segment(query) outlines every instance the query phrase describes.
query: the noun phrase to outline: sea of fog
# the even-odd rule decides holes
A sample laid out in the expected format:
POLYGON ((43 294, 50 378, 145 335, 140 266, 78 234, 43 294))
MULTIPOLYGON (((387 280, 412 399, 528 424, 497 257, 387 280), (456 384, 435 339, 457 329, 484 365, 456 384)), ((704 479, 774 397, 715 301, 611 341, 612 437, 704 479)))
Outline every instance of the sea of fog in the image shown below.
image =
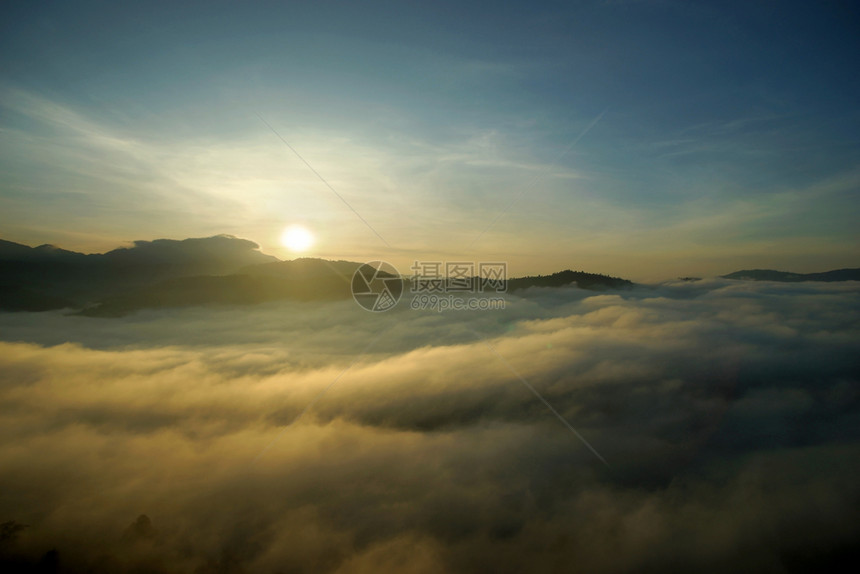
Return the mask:
POLYGON ((23 571, 59 566, 59 571, 224 573, 231 572, 626 572, 825 571, 840 559, 857 558, 860 530, 860 288, 856 282, 791 284, 705 280, 600 292, 566 289, 530 289, 521 296, 508 295, 504 311, 414 311, 404 304, 386 313, 368 313, 351 301, 322 304, 281 303, 229 308, 204 307, 143 312, 119 319, 95 319, 60 313, 0 313, 0 560, 23 571))

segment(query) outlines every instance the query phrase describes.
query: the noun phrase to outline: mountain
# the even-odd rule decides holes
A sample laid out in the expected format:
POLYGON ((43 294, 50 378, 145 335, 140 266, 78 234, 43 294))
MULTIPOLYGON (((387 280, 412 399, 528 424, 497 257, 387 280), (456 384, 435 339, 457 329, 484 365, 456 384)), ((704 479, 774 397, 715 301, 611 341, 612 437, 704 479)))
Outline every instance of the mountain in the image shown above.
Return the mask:
POLYGON ((595 290, 604 289, 613 289, 630 287, 634 285, 631 281, 599 274, 595 274, 578 271, 567 270, 544 276, 530 276, 519 278, 512 278, 507 281, 508 291, 514 291, 532 287, 561 287, 574 285, 579 288, 595 290))
POLYGON ((762 269, 738 271, 722 276, 722 278, 737 280, 791 282, 814 281, 826 282, 847 281, 860 281, 860 268, 850 268, 829 271, 825 272, 804 274, 762 269))
POLYGON ((147 308, 167 308, 206 305, 248 305, 277 300, 326 301, 351 298, 350 286, 353 273, 362 264, 353 262, 303 258, 290 261, 280 261, 244 267, 238 273, 229 275, 180 277, 168 279, 143 288, 115 295, 82 310, 81 314, 94 317, 116 317, 147 308))
POLYGON ((0 239, 0 310, 44 310, 67 307, 78 307, 123 291, 136 290, 166 279, 185 276, 229 274, 249 265, 276 262, 277 258, 261 253, 257 244, 247 240, 224 235, 212 237, 175 240, 135 241, 132 247, 121 248, 102 254, 84 254, 66 250, 50 245, 31 247, 0 239))
POLYGON ((113 266, 125 268, 147 268, 151 273, 153 269, 168 275, 192 275, 209 274, 213 275, 232 273, 245 266, 270 262, 278 262, 278 258, 261 253, 257 244, 251 241, 227 235, 218 235, 213 237, 178 240, 160 239, 152 241, 135 241, 133 247, 116 249, 103 255, 104 260, 113 266))
POLYGON ((342 277, 348 285, 355 271, 363 264, 360 263, 340 260, 334 261, 315 258, 299 258, 291 261, 279 261, 249 266, 241 269, 237 273, 255 276, 297 278, 307 280, 334 275, 342 277))
POLYGON ((36 312, 75 307, 76 303, 70 299, 36 290, 31 289, 21 285, 6 283, 0 279, 0 310, 13 311, 25 311, 36 312))
MULTIPOLYGON (((173 240, 137 241, 130 247, 116 249, 102 254, 83 254, 48 245, 33 247, 0 240, 0 311, 40 311, 64 308, 78 309, 80 314, 95 317, 115 317, 150 308, 171 308, 202 305, 248 305, 277 300, 326 301, 352 298, 351 285, 354 273, 363 263, 307 258, 284 261, 262 253, 254 242, 224 235, 214 237, 173 240)), ((556 287, 575 286, 586 289, 611 289, 633 286, 628 280, 577 271, 566 270, 552 275, 516 278, 507 280, 508 291, 516 291, 532 287, 556 287)))
POLYGON ((75 258, 86 257, 84 254, 68 251, 49 244, 41 245, 37 247, 32 247, 0 239, 0 261, 57 261, 66 258, 75 258))
POLYGON ((317 301, 329 301, 347 298, 351 296, 348 282, 343 282, 340 277, 335 275, 310 281, 298 277, 288 278, 265 275, 236 275, 182 277, 169 279, 146 288, 110 297, 99 303, 83 309, 80 314, 93 317, 119 317, 142 309, 216 305, 249 305, 278 300, 317 301))
MULTIPOLYGON (((350 287, 353 275, 362 264, 355 262, 302 258, 290 261, 281 261, 245 267, 239 273, 225 276, 200 276, 173 278, 136 290, 110 297, 81 311, 83 315, 95 317, 117 317, 148 308, 168 308, 205 305, 248 305, 278 300, 327 301, 352 298, 350 287)), ((634 286, 631 281, 602 275, 567 270, 551 275, 508 279, 507 283, 508 291, 515 291, 533 287, 562 287, 575 286, 590 290, 613 289, 634 286)), ((409 283, 405 278, 404 283, 408 287, 409 283)))
POLYGON ((0 239, 0 264, 7 265, 15 264, 20 266, 39 263, 88 264, 93 267, 121 269, 128 268, 145 269, 148 273, 155 269, 165 270, 172 273, 181 268, 183 274, 206 273, 216 274, 233 272, 244 266, 279 261, 274 257, 260 253, 257 243, 227 235, 219 235, 205 238, 191 238, 182 240, 159 239, 152 241, 134 241, 132 247, 123 247, 101 254, 86 254, 65 250, 49 244, 32 247, 0 239))

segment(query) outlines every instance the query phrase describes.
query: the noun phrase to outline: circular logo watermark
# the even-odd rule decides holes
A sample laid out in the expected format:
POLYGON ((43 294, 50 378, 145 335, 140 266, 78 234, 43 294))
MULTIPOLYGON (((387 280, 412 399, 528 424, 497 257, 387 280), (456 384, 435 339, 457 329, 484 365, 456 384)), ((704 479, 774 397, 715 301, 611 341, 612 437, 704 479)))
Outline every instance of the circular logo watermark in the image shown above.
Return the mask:
POLYGON ((354 299, 364 309, 375 312, 387 311, 395 306, 401 297, 404 289, 403 280, 394 266, 384 261, 372 261, 363 264, 356 270, 352 278, 351 291, 354 299))

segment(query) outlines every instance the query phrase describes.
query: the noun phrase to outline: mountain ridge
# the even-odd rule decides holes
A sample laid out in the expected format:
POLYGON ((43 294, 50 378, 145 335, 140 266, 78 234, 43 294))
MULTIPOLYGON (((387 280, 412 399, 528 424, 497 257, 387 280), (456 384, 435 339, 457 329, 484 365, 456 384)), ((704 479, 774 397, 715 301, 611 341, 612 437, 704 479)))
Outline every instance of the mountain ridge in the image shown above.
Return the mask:
MULTIPOLYGON (((251 304, 283 299, 313 301, 349 298, 351 277, 363 263, 307 257, 285 260, 263 253, 254 241, 223 234, 202 238, 141 240, 103 253, 83 254, 46 243, 35 247, 0 239, 0 311, 40 311, 69 308, 89 316, 120 316, 142 309, 200 305, 251 304)), ((592 290, 623 289, 636 285, 627 279, 567 269, 553 274, 506 278, 506 291, 515 292, 531 288, 554 288, 573 287, 592 290)), ((847 268, 808 274, 762 269, 736 271, 720 277, 735 280, 794 282, 809 281, 843 281, 860 280, 860 268, 847 268)))
MULTIPOLYGON (((306 257, 283 261, 259 251, 259 246, 252 241, 225 235, 181 240, 161 239, 141 241, 100 254, 85 254, 66 250, 50 244, 32 247, 0 239, 0 311, 41 311, 65 308, 76 309, 78 314, 96 317, 117 317, 148 308, 170 308, 200 305, 253 304, 276 300, 321 301, 349 298, 352 275, 364 263, 306 257)), ((628 280, 567 269, 557 273, 506 279, 507 291, 517 291, 533 287, 577 287, 585 289, 609 289, 633 286, 628 280)))
POLYGON ((81 307, 122 291, 139 288, 168 278, 181 276, 229 274, 249 265, 277 261, 275 257, 261 253, 257 244, 251 241, 224 235, 205 238, 193 238, 182 240, 160 239, 152 241, 136 241, 130 247, 120 247, 104 253, 87 254, 66 250, 50 244, 33 247, 0 239, 0 310, 38 311, 66 307, 81 307))
POLYGON ((797 273, 765 269, 742 270, 720 276, 723 278, 737 280, 792 282, 814 281, 825 282, 854 281, 860 280, 860 268, 845 268, 828 271, 812 273, 797 273))

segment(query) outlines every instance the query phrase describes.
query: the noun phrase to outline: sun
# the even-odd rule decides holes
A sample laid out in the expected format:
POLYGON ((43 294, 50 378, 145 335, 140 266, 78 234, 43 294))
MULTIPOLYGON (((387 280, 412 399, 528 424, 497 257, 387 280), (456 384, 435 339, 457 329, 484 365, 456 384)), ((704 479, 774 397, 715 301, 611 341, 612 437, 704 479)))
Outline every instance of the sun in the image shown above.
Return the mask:
POLYGON ((305 227, 298 225, 291 225, 285 229, 281 236, 281 243, 292 252, 303 252, 309 249, 313 244, 315 239, 312 233, 305 227))

